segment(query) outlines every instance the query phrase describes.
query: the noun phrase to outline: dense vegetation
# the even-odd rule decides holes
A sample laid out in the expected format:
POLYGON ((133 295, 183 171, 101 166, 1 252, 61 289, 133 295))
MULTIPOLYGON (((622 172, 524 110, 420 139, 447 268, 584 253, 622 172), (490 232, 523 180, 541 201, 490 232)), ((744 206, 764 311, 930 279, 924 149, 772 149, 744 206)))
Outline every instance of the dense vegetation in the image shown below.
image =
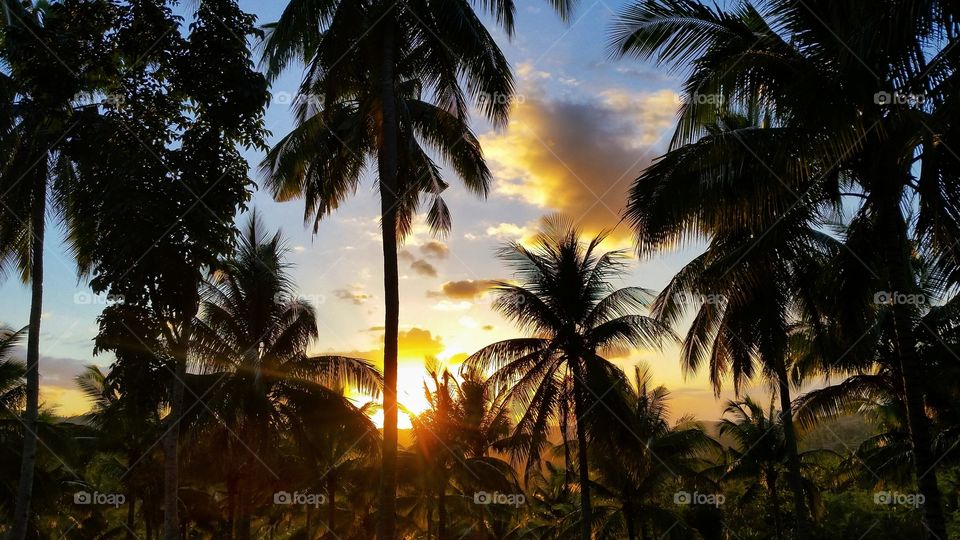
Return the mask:
MULTIPOLYGON (((421 212, 436 234, 451 229, 451 215, 442 197, 449 171, 472 193, 484 197, 494 181, 469 122, 472 110, 500 128, 509 118, 514 82, 510 66, 478 15, 482 12, 513 36, 514 2, 291 0, 277 22, 261 26, 233 0, 63 0, 44 2, 4 0, 0 53, 0 279, 18 277, 31 287, 30 316, 22 330, 0 330, 0 533, 12 538, 277 538, 306 539, 739 538, 960 538, 960 299, 960 130, 960 10, 953 2, 906 0, 702 3, 696 0, 637 0, 618 14, 608 37, 611 54, 653 62, 683 78, 677 129, 666 153, 638 175, 625 204, 637 251, 605 251, 604 233, 592 237, 575 226, 577 216, 546 218, 535 240, 505 245, 497 254, 511 278, 493 287, 494 309, 514 325, 518 337, 484 346, 454 370, 431 359, 424 366, 424 392, 431 408, 415 416, 406 438, 397 430, 397 340, 400 321, 398 247, 421 212), (373 172, 381 202, 385 303, 384 369, 357 358, 308 354, 318 334, 316 308, 296 293, 284 243, 248 206, 254 185, 243 151, 260 152, 261 184, 278 200, 304 199, 306 223, 315 230, 373 172), (45 231, 50 219, 64 228, 79 276, 112 300, 101 312, 93 352, 113 359, 108 371, 91 365, 75 381, 93 404, 89 415, 65 420, 42 408, 39 398, 45 231), (737 393, 719 422, 703 422, 671 409, 671 396, 642 364, 627 372, 609 358, 622 351, 678 344, 686 372, 706 371, 716 393, 728 382, 737 393), (290 67, 305 67, 293 130, 269 149, 263 119, 271 82, 290 67), (629 259, 655 257, 677 245, 700 250, 660 292, 621 282, 629 259), (755 382, 770 386, 770 403, 745 395, 755 382), (382 409, 383 429, 371 420, 382 409)), ((551 0, 551 7, 565 21, 576 7, 572 0, 551 0)))

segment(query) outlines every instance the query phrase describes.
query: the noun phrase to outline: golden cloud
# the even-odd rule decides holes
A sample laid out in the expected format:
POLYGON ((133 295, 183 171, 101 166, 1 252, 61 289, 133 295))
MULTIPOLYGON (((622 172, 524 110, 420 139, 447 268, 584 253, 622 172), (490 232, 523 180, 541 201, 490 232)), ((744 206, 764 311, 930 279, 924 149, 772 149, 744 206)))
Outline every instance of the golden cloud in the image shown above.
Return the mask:
MULTIPOLYGON (((483 148, 497 179, 494 191, 503 196, 515 198, 549 211, 563 213, 590 234, 613 228, 619 223, 629 187, 634 179, 665 147, 677 108, 677 96, 668 90, 651 93, 637 93, 614 89, 602 93, 594 100, 582 102, 557 101, 548 99, 535 90, 515 102, 508 127, 501 133, 489 133, 481 137, 483 148)), ((629 231, 622 226, 612 233, 612 240, 629 240, 629 231)), ((508 233, 502 223, 487 234, 508 233)), ((522 234, 522 226, 505 224, 521 230, 509 232, 522 234)))

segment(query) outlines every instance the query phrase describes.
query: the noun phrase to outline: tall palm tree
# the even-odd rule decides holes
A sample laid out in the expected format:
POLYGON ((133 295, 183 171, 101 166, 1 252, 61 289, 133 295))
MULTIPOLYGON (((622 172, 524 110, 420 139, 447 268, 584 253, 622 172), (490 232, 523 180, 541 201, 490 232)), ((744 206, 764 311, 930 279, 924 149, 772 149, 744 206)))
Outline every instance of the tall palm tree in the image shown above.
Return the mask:
MULTIPOLYGON (((384 436, 381 514, 377 538, 391 540, 395 537, 397 421, 396 389, 399 316, 399 277, 396 246, 407 230, 421 194, 431 195, 434 201, 428 218, 435 231, 449 228, 449 214, 439 197, 446 184, 440 179, 438 167, 425 155, 418 138, 443 155, 472 192, 486 194, 490 178, 467 124, 467 94, 474 99, 482 114, 499 126, 505 123, 513 90, 513 76, 502 53, 475 13, 474 3, 421 0, 399 4, 385 0, 368 0, 361 2, 291 0, 277 23, 271 25, 264 56, 271 78, 297 60, 308 66, 300 91, 301 101, 297 129, 282 141, 267 160, 271 187, 277 199, 305 196, 308 219, 318 220, 334 210, 357 185, 367 159, 376 159, 380 195, 384 266, 385 333, 384 346, 384 436), (426 89, 433 99, 416 103, 421 89, 426 89), (282 153, 291 156, 280 163, 282 153)), ((512 36, 515 5, 512 0, 481 4, 512 36)), ((568 18, 575 0, 548 0, 562 17, 568 18)))
POLYGON ((316 316, 312 305, 297 296, 287 272, 289 264, 284 261, 285 246, 279 232, 270 237, 254 211, 246 225, 235 254, 216 268, 202 291, 201 311, 195 326, 195 360, 199 373, 208 383, 198 395, 203 396, 205 407, 200 408, 192 426, 207 435, 223 440, 226 447, 228 485, 235 487, 240 512, 233 526, 236 536, 242 540, 250 537, 250 509, 247 501, 254 493, 246 486, 263 476, 264 464, 260 456, 269 454, 277 448, 284 432, 303 421, 300 414, 291 414, 305 409, 304 402, 336 404, 340 414, 351 408, 341 393, 332 389, 348 385, 362 392, 378 394, 382 386, 381 375, 372 364, 364 360, 340 356, 310 356, 305 351, 317 334, 316 316), (216 415, 204 414, 206 408, 216 415))
POLYGON ((0 56, 5 67, 0 79, 0 180, 0 277, 14 268, 23 281, 31 284, 31 302, 27 337, 25 430, 16 508, 11 539, 21 540, 27 534, 37 443, 36 431, 39 412, 39 344, 43 293, 45 232, 47 219, 51 213, 68 223, 67 209, 60 203, 69 192, 74 177, 72 166, 63 153, 65 139, 75 123, 74 96, 92 89, 93 73, 96 69, 96 41, 89 36, 104 34, 104 20, 92 15, 102 15, 94 5, 81 10, 59 3, 35 2, 16 2, 7 0, 3 2, 5 18, 0 23, 0 56))
MULTIPOLYGON (((956 126, 946 120, 956 109, 958 80, 955 24, 958 8, 949 2, 882 1, 802 2, 773 1, 756 6, 746 2, 724 8, 694 0, 641 0, 625 8, 612 32, 614 54, 649 58, 686 71, 685 101, 671 149, 688 151, 721 115, 729 111, 762 110, 770 130, 742 130, 731 140, 763 161, 790 153, 796 158, 771 165, 772 172, 794 193, 793 203, 825 210, 853 206, 860 251, 851 259, 860 271, 858 300, 870 302, 877 290, 915 295, 918 287, 910 272, 911 240, 918 240, 920 250, 938 251, 946 265, 956 267, 960 223, 956 219, 958 198, 952 195, 960 182, 956 158, 945 149, 956 145, 956 126), (908 223, 903 210, 914 205, 920 210, 914 223, 908 223), (778 150, 776 141, 790 141, 778 150)), ((930 440, 929 420, 924 413, 919 361, 915 353, 917 336, 910 328, 917 315, 913 306, 905 303, 894 306, 898 358, 906 401, 919 490, 927 497, 923 516, 932 536, 944 537, 946 533, 930 440)), ((663 215, 686 211, 689 218, 681 221, 654 220, 650 237, 676 238, 688 231, 703 232, 710 210, 702 215, 680 200, 680 191, 664 189, 658 197, 663 215)), ((700 184, 687 184, 689 194, 711 185, 735 191, 731 184, 715 181, 724 171, 722 155, 700 184)), ((761 195, 749 212, 726 215, 732 222, 750 220, 755 214, 768 214, 771 207, 761 195)), ((711 199, 695 197, 691 200, 715 209, 726 204, 724 198, 711 199)))
MULTIPOLYGON (((739 130, 755 129, 762 132, 757 119, 725 114, 698 143, 672 152, 645 171, 632 190, 626 217, 634 222, 642 253, 668 243, 667 237, 686 227, 699 227, 702 234, 710 237, 705 251, 681 269, 654 302, 654 315, 672 325, 680 324, 691 309, 695 315, 684 340, 680 361, 687 372, 697 372, 706 362, 713 388, 718 395, 728 374, 738 395, 746 381, 762 374, 776 385, 783 417, 798 535, 805 535, 807 519, 791 404, 790 351, 791 329, 800 320, 819 317, 820 306, 811 293, 837 247, 834 240, 814 228, 820 223, 810 207, 790 205, 791 191, 771 177, 768 165, 746 152, 730 151, 739 130), (689 205, 664 211, 653 204, 662 189, 696 189, 711 169, 710 159, 721 159, 725 183, 737 182, 737 193, 727 193, 727 185, 703 186, 718 191, 713 195, 724 198, 724 204, 706 210, 689 205), (750 212, 750 208, 764 196, 771 213, 759 212, 751 222, 742 223, 731 216, 736 212, 750 212)), ((789 156, 770 159, 774 166, 788 167, 789 156)))
POLYGON ((673 332, 657 320, 639 313, 648 306, 650 292, 638 287, 615 289, 609 281, 623 273, 627 254, 622 251, 600 252, 603 234, 584 242, 577 229, 556 218, 548 221, 531 248, 513 242, 500 250, 499 256, 513 267, 520 284, 501 282, 493 289, 497 297, 492 307, 533 337, 506 340, 484 347, 466 360, 467 365, 495 372, 491 379, 496 384, 510 385, 508 400, 525 410, 514 429, 514 452, 528 461, 528 466, 539 463, 540 452, 546 443, 553 420, 557 418, 562 400, 572 399, 576 422, 577 454, 581 500, 581 538, 588 540, 592 534, 588 444, 592 423, 601 423, 607 416, 618 418, 619 405, 611 388, 628 384, 623 372, 603 356, 606 352, 634 347, 660 347, 664 338, 674 337, 673 332), (564 392, 567 375, 572 379, 572 396, 564 392))

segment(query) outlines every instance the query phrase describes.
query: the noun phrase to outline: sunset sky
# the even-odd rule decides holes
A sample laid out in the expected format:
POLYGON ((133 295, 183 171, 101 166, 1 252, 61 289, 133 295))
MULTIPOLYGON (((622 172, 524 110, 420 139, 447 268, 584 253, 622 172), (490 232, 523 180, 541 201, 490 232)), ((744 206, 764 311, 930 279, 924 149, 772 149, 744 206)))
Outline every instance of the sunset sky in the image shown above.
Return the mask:
MULTIPOLYGON (((511 42, 499 31, 494 32, 516 72, 518 94, 508 128, 496 132, 476 116, 473 123, 496 179, 487 201, 474 199, 451 174, 445 197, 453 215, 453 229, 447 238, 433 239, 421 222, 401 251, 400 402, 413 410, 422 409, 423 358, 432 355, 452 366, 483 345, 518 334, 491 310, 485 282, 511 276, 493 254, 499 243, 531 236, 541 216, 560 211, 590 233, 616 226, 629 184, 654 156, 664 152, 677 109, 676 80, 660 69, 632 60, 611 61, 605 45, 609 23, 624 1, 581 1, 570 24, 564 25, 543 0, 518 0, 517 35, 511 42)), ((294 276, 302 295, 313 301, 318 310, 320 336, 312 351, 355 355, 379 360, 383 326, 381 253, 377 217, 379 207, 369 172, 359 192, 332 217, 322 222, 316 235, 304 225, 302 200, 276 204, 265 192, 255 194, 253 204, 271 228, 281 228, 288 239, 294 276)), ((110 365, 110 356, 91 356, 96 317, 103 305, 77 276, 58 234, 48 242, 41 351, 42 399, 63 414, 76 414, 87 407, 72 381, 84 364, 110 365)), ((702 419, 716 419, 722 410, 703 374, 684 380, 674 347, 661 352, 637 351, 616 360, 626 367, 639 360, 650 363, 656 380, 673 390, 673 415, 691 413, 702 419)), ((659 289, 694 252, 687 250, 636 262, 622 284, 659 289)), ((266 116, 273 143, 291 128, 290 100, 301 77, 298 70, 290 70, 273 86, 274 100, 266 116)), ((17 329, 27 323, 30 290, 13 278, 0 285, 0 323, 17 329)), ((276 20, 284 1, 246 1, 242 7, 258 15, 260 24, 276 20)), ((622 225, 611 234, 611 247, 630 247, 629 231, 622 225)), ((247 152, 254 177, 262 154, 247 152)))

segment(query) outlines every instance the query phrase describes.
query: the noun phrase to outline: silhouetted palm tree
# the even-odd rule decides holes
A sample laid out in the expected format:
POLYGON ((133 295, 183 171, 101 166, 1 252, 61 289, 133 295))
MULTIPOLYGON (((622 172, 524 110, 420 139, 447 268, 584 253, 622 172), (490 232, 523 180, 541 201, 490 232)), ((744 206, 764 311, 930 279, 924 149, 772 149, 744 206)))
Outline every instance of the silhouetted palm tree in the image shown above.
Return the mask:
POLYGON ((623 523, 619 533, 631 540, 641 537, 647 538, 647 532, 653 526, 654 536, 665 533, 677 525, 677 515, 664 500, 657 500, 657 495, 663 492, 662 487, 672 482, 695 481, 699 473, 709 465, 707 458, 710 451, 719 449, 718 444, 705 433, 702 427, 688 417, 682 417, 672 426, 669 421, 669 392, 665 386, 652 387, 652 374, 647 367, 636 366, 633 383, 623 388, 627 414, 621 417, 625 425, 598 437, 596 446, 604 457, 594 460, 598 476, 595 488, 599 496, 616 501, 623 523))
MULTIPOLYGON (((694 231, 706 235, 718 216, 726 217, 731 224, 763 219, 774 229, 777 215, 806 207, 826 213, 845 207, 853 208, 850 265, 857 270, 840 308, 861 311, 878 290, 908 295, 918 292, 910 270, 911 240, 918 240, 920 251, 937 251, 946 266, 957 267, 960 224, 956 219, 959 197, 941 195, 956 192, 960 179, 957 157, 944 150, 957 144, 956 125, 946 119, 955 116, 959 78, 954 51, 957 6, 939 1, 770 2, 758 8, 746 3, 722 7, 693 0, 643 0, 626 7, 612 31, 612 47, 617 55, 634 55, 686 70, 685 97, 672 147, 675 152, 694 152, 701 137, 727 113, 753 111, 763 116, 765 129, 742 129, 731 134, 725 155, 701 155, 702 180, 662 191, 648 202, 661 208, 658 216, 646 222, 651 228, 645 237, 668 242, 694 231), (765 164, 776 179, 793 193, 788 205, 780 198, 766 196, 761 185, 741 188, 723 177, 734 170, 729 168, 746 151, 765 164), (748 210, 742 204, 743 189, 756 196, 748 210), (919 210, 913 227, 903 212, 914 206, 919 210), (685 212, 682 220, 665 219, 685 212)), ((916 356, 915 307, 905 302, 894 307, 898 356, 916 462, 918 487, 925 496, 924 519, 934 538, 946 535, 927 418, 922 401, 922 369, 916 356)))
POLYGON ((270 237, 254 212, 245 228, 235 255, 216 267, 202 293, 201 311, 195 327, 195 362, 205 382, 201 383, 204 406, 199 408, 191 427, 222 441, 226 449, 227 484, 235 489, 240 511, 233 526, 240 539, 250 538, 250 518, 248 500, 254 493, 247 489, 247 482, 254 484, 268 467, 262 457, 276 450, 284 432, 304 420, 305 403, 324 404, 338 403, 337 413, 345 413, 351 408, 340 392, 332 389, 348 385, 360 391, 378 395, 382 386, 382 376, 369 361, 340 356, 310 356, 305 352, 309 344, 318 334, 313 306, 297 296, 287 273, 288 264, 284 260, 285 247, 279 232, 270 237))
MULTIPOLYGON (((500 49, 481 22, 470 3, 420 0, 398 4, 384 0, 316 3, 311 0, 291 0, 277 23, 271 25, 264 53, 269 75, 275 77, 293 61, 302 61, 308 70, 301 88, 297 130, 280 143, 266 162, 276 198, 284 199, 302 195, 307 199, 307 218, 318 220, 330 212, 355 188, 368 159, 376 159, 380 196, 384 262, 385 321, 384 368, 385 373, 383 474, 379 539, 394 539, 397 433, 396 379, 399 300, 397 245, 408 229, 422 193, 434 198, 428 219, 435 231, 449 228, 449 214, 439 195, 447 185, 440 179, 439 169, 420 147, 424 143, 439 151, 469 188, 480 195, 488 192, 489 176, 474 138, 467 128, 468 96, 472 97, 482 114, 499 126, 505 124, 513 91, 513 76, 500 49), (291 154, 284 162, 278 158, 282 153, 291 154), (421 102, 421 93, 431 97, 421 102)), ((515 3, 508 1, 482 4, 510 35, 513 31, 515 3)), ((549 0, 562 17, 567 18, 575 0, 549 0)))
POLYGON ((62 200, 69 195, 75 174, 72 165, 63 152, 67 135, 76 123, 74 107, 75 95, 92 89, 91 62, 94 58, 87 32, 102 35, 104 22, 60 3, 3 1, 4 17, 0 23, 0 58, 6 68, 0 78, 0 121, 2 136, 0 143, 0 277, 15 269, 22 280, 31 284, 31 303, 27 338, 25 431, 16 508, 10 539, 21 540, 26 537, 33 483, 34 462, 37 451, 37 425, 39 410, 39 354, 44 272, 44 250, 46 222, 50 215, 68 224, 80 216, 70 216, 62 200))
POLYGON ((501 341, 485 347, 467 359, 466 365, 496 371, 490 381, 511 386, 507 398, 523 410, 513 434, 513 453, 528 460, 528 467, 539 464, 540 453, 547 441, 553 423, 560 411, 560 402, 572 398, 576 420, 577 450, 581 499, 581 537, 587 540, 591 537, 591 517, 588 448, 591 424, 610 416, 616 420, 618 405, 610 388, 628 383, 622 371, 602 356, 607 352, 635 347, 659 347, 663 339, 674 337, 669 328, 653 318, 639 314, 648 306, 649 292, 637 287, 615 289, 609 281, 622 273, 627 255, 623 251, 599 252, 603 234, 583 242, 577 229, 553 218, 531 247, 512 242, 498 253, 514 270, 519 284, 497 283, 493 308, 534 337, 501 341), (565 392, 567 375, 572 379, 572 396, 565 392))

